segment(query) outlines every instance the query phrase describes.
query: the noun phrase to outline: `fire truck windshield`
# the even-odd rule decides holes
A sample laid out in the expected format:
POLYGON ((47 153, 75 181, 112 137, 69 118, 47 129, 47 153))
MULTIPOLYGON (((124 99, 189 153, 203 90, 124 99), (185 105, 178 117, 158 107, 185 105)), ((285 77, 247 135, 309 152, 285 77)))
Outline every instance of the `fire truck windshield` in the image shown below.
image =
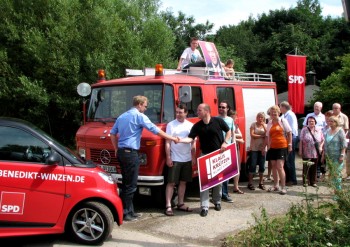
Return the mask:
POLYGON ((113 122, 123 113, 131 108, 132 106, 133 97, 137 95, 142 95, 147 97, 149 101, 148 103, 148 107, 145 113, 153 123, 160 123, 161 119, 163 85, 151 84, 153 85, 125 85, 93 88, 92 92, 87 116, 88 121, 113 122))

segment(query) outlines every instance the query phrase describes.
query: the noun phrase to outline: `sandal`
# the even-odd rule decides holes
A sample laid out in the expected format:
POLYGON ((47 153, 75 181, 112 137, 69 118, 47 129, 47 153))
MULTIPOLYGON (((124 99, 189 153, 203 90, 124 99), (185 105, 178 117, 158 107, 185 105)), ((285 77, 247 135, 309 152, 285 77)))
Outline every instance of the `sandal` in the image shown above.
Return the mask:
POLYGON ((279 188, 277 187, 270 187, 268 190, 268 192, 278 192, 279 190, 279 188))
POLYGON ((174 214, 171 206, 167 206, 165 212, 164 211, 165 215, 170 216, 174 216, 174 214))
POLYGON ((243 194, 245 193, 241 190, 239 189, 237 190, 233 190, 233 193, 242 194, 243 194))
POLYGON ((266 188, 264 184, 259 184, 259 188, 262 190, 266 190, 266 188))
POLYGON ((185 204, 178 204, 177 206, 177 210, 182 211, 188 212, 192 212, 192 209, 188 208, 190 207, 185 207, 184 208, 185 204))
POLYGON ((255 188, 253 184, 248 184, 248 186, 247 187, 251 190, 255 190, 255 188))

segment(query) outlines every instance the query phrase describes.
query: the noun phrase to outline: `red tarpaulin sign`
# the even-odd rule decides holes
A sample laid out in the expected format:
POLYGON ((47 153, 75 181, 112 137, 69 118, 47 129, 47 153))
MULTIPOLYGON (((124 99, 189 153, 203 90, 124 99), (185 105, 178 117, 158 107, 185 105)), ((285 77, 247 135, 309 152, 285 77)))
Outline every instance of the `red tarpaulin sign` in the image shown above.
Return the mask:
POLYGON ((292 55, 287 55, 287 64, 288 86, 288 102, 292 107, 293 113, 304 114, 304 102, 305 86, 306 78, 305 80, 306 66, 306 56, 292 55))

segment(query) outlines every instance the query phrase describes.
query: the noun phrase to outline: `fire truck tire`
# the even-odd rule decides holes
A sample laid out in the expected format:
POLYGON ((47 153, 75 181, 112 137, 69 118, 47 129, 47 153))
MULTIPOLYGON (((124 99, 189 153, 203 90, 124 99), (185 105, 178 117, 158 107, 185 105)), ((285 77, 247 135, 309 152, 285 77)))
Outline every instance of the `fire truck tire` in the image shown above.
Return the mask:
POLYGON ((94 245, 102 243, 111 233, 113 229, 114 223, 114 219, 113 215, 111 211, 107 206, 103 204, 98 202, 91 201, 89 202, 85 202, 72 210, 68 219, 66 226, 66 230, 67 232, 73 240, 81 244, 94 245))

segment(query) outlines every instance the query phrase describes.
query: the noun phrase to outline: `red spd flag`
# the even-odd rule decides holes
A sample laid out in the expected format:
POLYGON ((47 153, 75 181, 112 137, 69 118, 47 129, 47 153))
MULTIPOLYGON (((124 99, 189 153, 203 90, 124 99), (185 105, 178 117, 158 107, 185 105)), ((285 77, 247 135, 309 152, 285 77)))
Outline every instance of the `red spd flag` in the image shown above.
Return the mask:
POLYGON ((292 55, 287 55, 287 64, 288 86, 288 102, 292 107, 293 113, 304 114, 304 104, 305 84, 306 80, 305 76, 306 70, 306 56, 292 55))

